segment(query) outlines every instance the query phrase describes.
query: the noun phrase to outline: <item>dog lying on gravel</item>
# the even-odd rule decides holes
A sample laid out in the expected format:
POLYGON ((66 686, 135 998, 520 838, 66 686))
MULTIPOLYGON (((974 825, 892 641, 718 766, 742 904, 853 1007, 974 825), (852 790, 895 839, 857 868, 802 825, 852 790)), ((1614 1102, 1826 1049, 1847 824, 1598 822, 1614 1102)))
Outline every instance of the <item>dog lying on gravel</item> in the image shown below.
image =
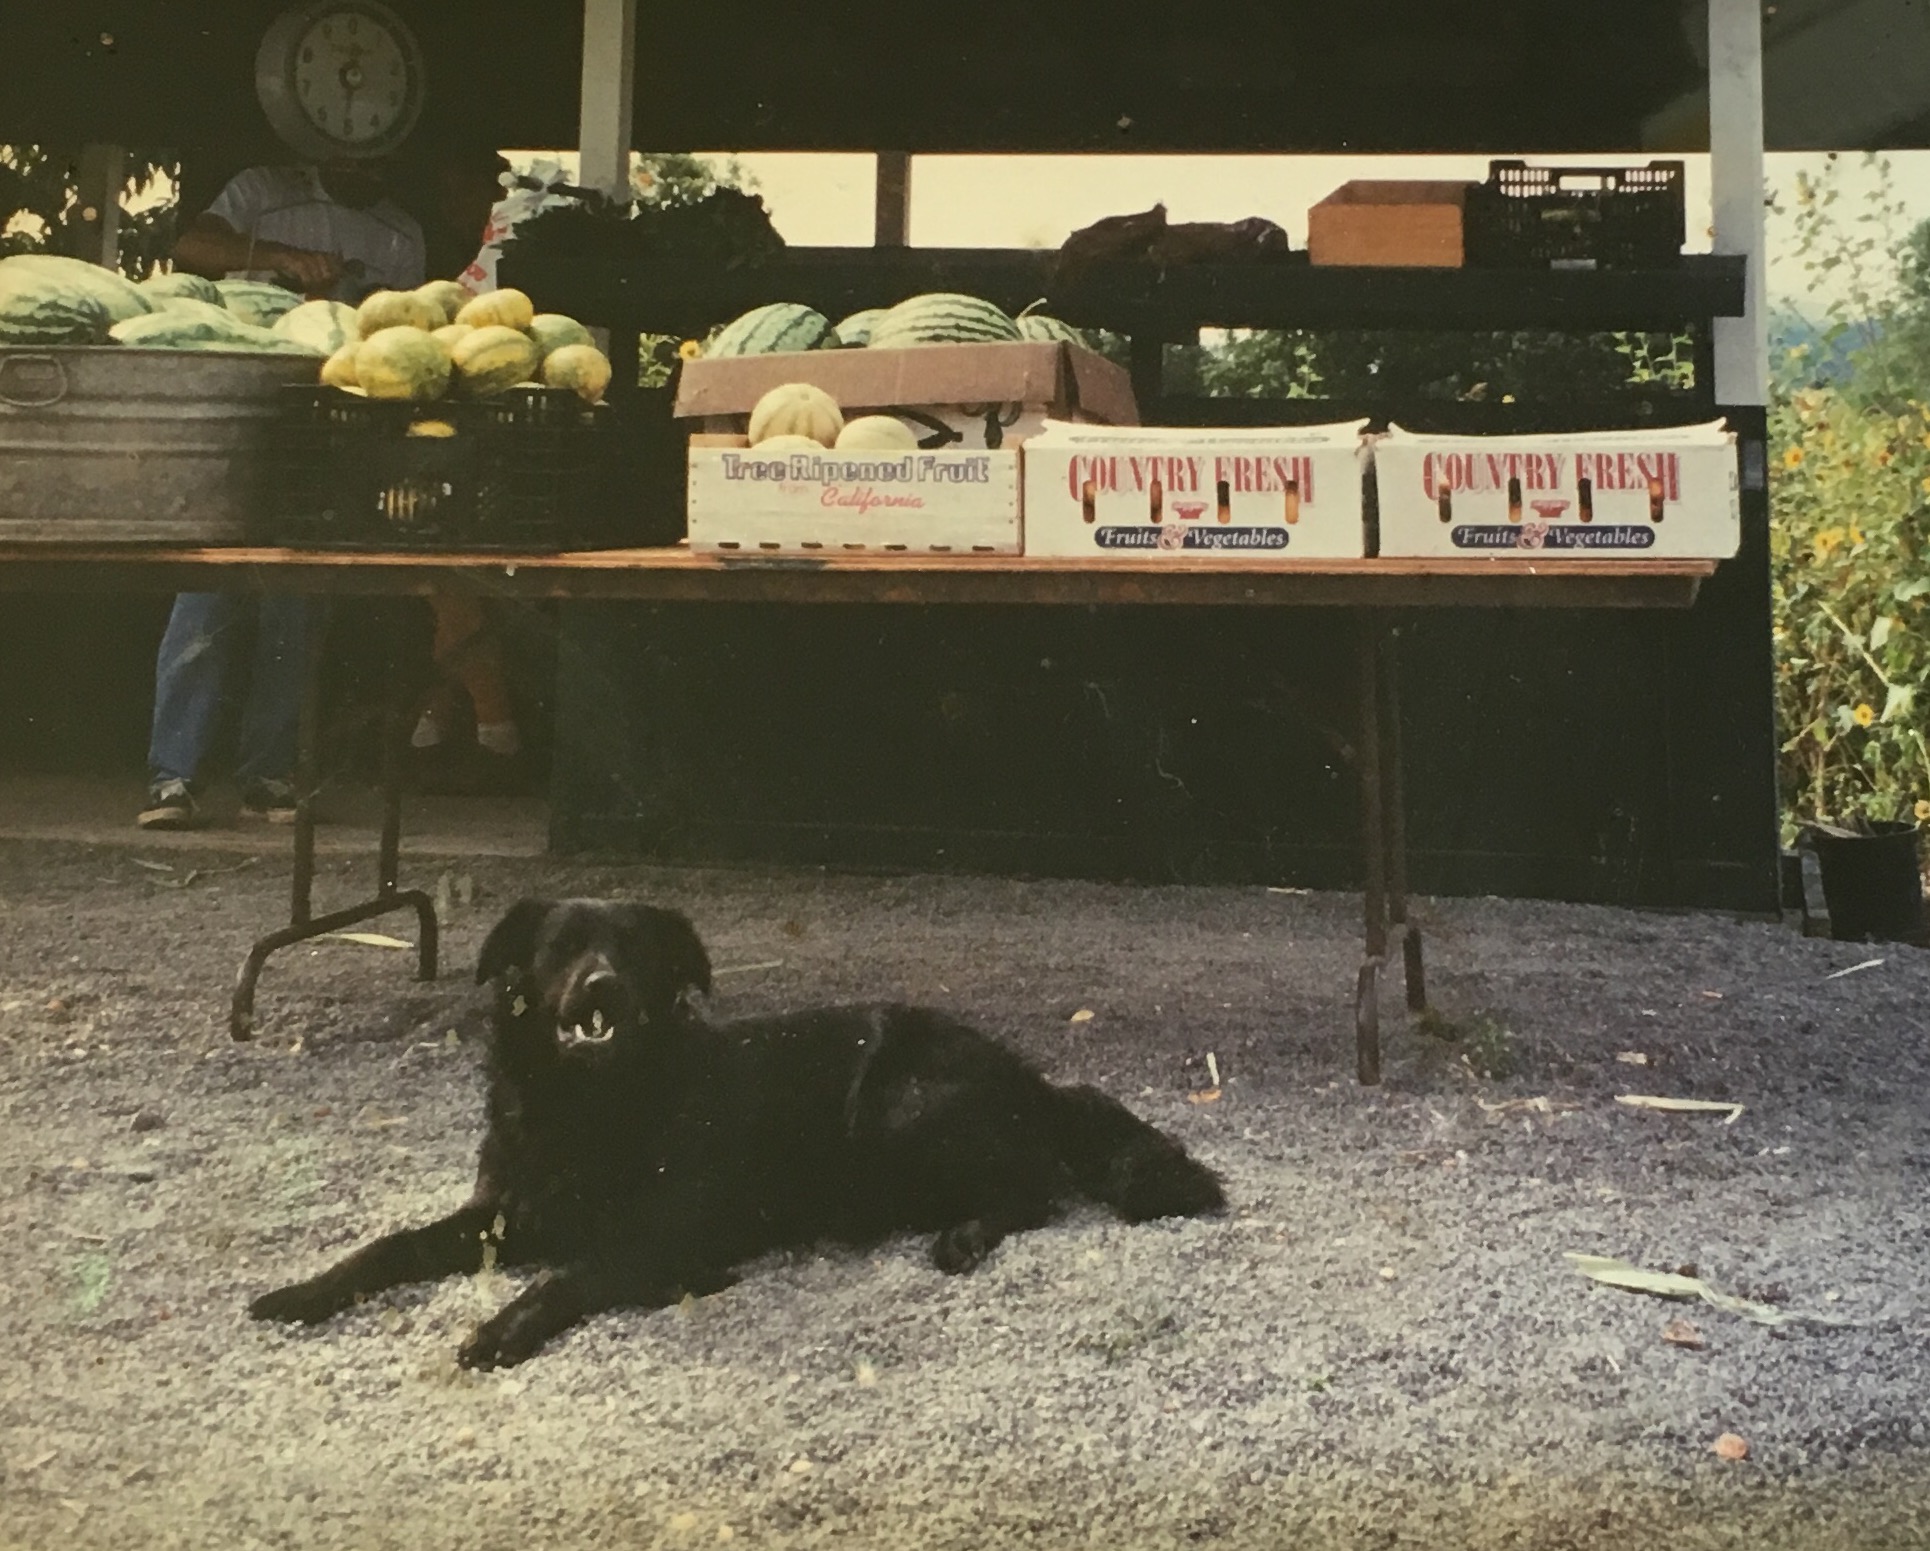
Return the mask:
POLYGON ((496 982, 485 1131, 474 1193, 453 1215, 376 1240, 318 1276, 256 1298, 254 1318, 318 1323, 382 1288, 480 1270, 492 1246, 501 1264, 541 1266, 529 1288, 481 1326, 457 1354, 463 1366, 485 1369, 518 1364, 585 1316, 617 1306, 659 1307, 731 1285, 740 1266, 764 1253, 828 1241, 863 1246, 898 1232, 934 1232, 931 1259, 942 1272, 966 1273, 1010 1233, 1043 1225, 1074 1199, 1101 1201, 1128 1221, 1215 1213, 1225 1204, 1219 1180, 1174 1142, 1095 1088, 1053 1086, 1008 1048, 940 1011, 896 1005, 830 1008, 710 1025, 687 1006, 687 993, 710 989, 709 957, 682 914, 627 902, 522 900, 501 919, 482 946, 476 979, 496 982))

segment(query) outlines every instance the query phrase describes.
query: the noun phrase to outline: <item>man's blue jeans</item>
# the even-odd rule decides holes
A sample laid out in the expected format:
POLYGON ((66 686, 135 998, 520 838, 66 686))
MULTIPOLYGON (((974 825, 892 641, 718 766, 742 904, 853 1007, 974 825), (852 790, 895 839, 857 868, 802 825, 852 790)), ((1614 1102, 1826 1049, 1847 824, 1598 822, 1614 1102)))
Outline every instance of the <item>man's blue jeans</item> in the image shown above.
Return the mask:
POLYGON ((179 594, 158 652, 154 714, 148 762, 152 782, 176 778, 193 783, 201 773, 233 673, 236 649, 251 611, 257 620, 252 666, 243 710, 235 777, 244 787, 259 780, 289 780, 294 770, 301 698, 317 610, 308 598, 276 595, 256 597, 217 593, 179 594))

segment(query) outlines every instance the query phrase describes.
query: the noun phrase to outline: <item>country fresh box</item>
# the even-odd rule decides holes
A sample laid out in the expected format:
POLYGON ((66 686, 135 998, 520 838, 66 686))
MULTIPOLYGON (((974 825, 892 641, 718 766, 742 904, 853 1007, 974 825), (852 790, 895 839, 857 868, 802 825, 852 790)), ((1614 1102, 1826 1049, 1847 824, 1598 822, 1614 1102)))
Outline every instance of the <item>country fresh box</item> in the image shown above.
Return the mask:
POLYGON ((1159 555, 1358 558, 1364 555, 1363 476, 1365 420, 1322 426, 1245 428, 1104 427, 1051 421, 1024 446, 1025 553, 1047 556, 1159 555))
POLYGON ((1394 427, 1372 440, 1372 460, 1379 515, 1379 554, 1392 557, 1508 555, 1531 550, 1581 557, 1728 558, 1740 547, 1740 511, 1736 438, 1723 421, 1638 431, 1484 437, 1419 434, 1394 427))

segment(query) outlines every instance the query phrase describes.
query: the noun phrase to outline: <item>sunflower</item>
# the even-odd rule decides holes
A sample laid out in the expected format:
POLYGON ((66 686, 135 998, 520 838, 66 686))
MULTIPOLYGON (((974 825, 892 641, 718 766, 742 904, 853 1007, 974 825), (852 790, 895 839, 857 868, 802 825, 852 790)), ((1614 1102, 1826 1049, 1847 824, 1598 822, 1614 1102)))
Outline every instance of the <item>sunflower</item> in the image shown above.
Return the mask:
POLYGON ((1783 460, 1786 469, 1794 470, 1800 466, 1804 460, 1804 452, 1800 447, 1791 445, 1784 453, 1783 460))
POLYGON ((700 355, 702 347, 700 341, 685 339, 678 347, 678 355, 684 360, 691 360, 696 358, 700 355))
POLYGON ((1930 799, 1919 799, 1915 804, 1913 810, 1914 817, 1920 822, 1930 821, 1930 799))
POLYGON ((1858 726, 1866 728, 1872 725, 1876 719, 1876 714, 1873 708, 1867 703, 1860 703, 1853 709, 1853 719, 1858 726))

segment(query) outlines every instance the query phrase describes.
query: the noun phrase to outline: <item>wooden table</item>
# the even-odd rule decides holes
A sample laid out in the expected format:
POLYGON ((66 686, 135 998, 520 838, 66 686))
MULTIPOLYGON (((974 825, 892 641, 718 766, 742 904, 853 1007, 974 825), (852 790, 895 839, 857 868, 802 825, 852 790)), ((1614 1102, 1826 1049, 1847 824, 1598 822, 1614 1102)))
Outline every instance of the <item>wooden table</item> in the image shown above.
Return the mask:
MULTIPOLYGON (((361 553, 256 548, 0 545, 0 592, 251 591, 316 595, 407 596, 450 590, 509 599, 680 601, 749 604, 855 603, 1331 607, 1355 612, 1366 948, 1356 982, 1357 1072, 1363 1084, 1380 1080, 1379 978, 1398 939, 1409 1008, 1426 1006, 1421 936, 1408 916, 1395 611, 1442 607, 1687 608, 1716 567, 1713 561, 1532 558, 1301 560, 1174 556, 1084 559, 906 554, 720 558, 677 549, 619 550, 553 555, 361 553)), ((256 941, 238 979, 231 1008, 232 1037, 251 1038, 255 984, 268 955, 295 942, 400 909, 418 913, 418 978, 436 977, 437 922, 427 894, 399 889, 400 752, 406 729, 400 695, 391 693, 383 772, 384 814, 376 895, 360 904, 316 918, 311 910, 318 672, 311 672, 303 707, 291 924, 256 941)))

